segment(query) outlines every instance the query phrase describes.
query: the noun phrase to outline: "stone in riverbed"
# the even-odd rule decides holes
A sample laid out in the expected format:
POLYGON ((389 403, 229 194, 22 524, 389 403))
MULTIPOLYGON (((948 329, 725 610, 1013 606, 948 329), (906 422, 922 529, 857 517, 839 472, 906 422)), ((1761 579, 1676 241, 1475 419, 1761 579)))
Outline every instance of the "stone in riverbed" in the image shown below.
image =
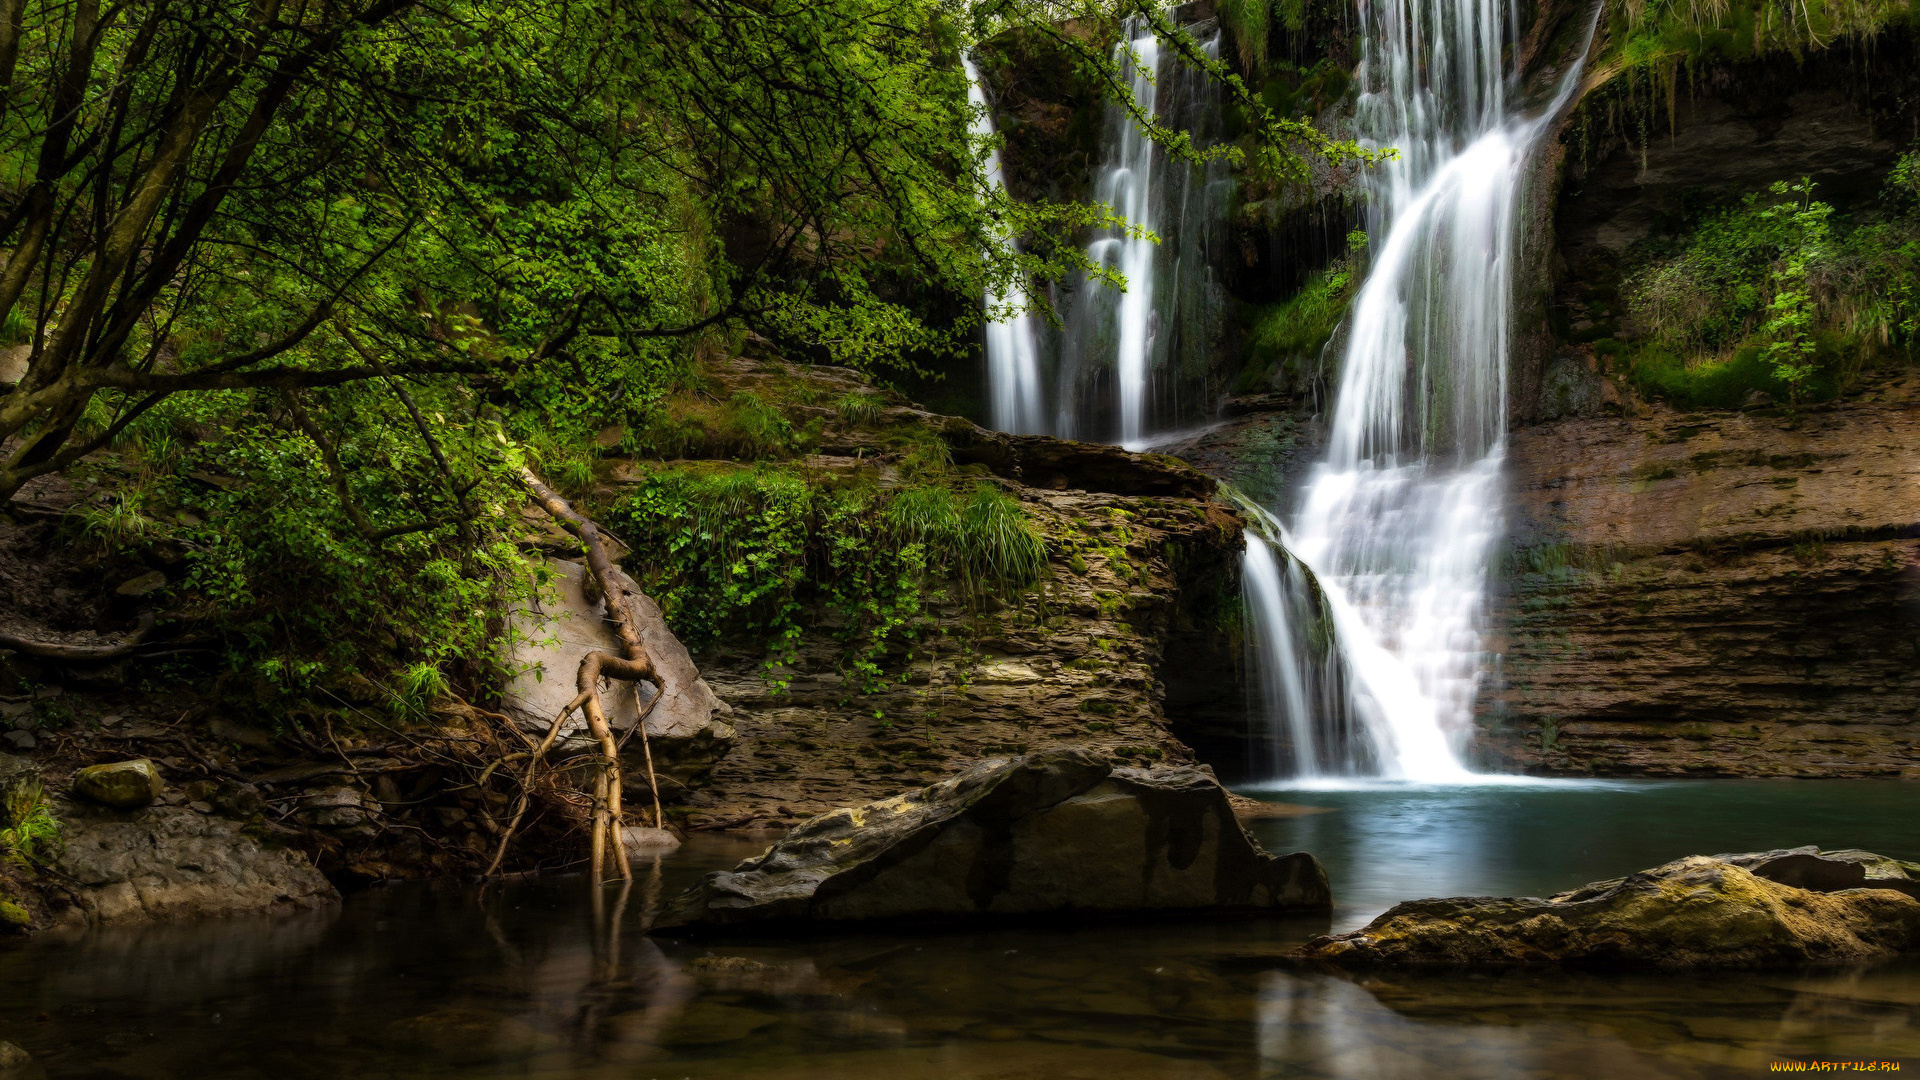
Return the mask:
POLYGON ((938 785, 857 808, 836 810, 802 823, 764 854, 706 880, 668 902, 654 930, 821 926, 873 921, 931 923, 1026 916, 1204 911, 1240 913, 1325 910, 1331 901, 1324 871, 1310 854, 1269 855, 1237 824, 1225 791, 1207 771, 1190 767, 1114 768, 1103 756, 1075 748, 986 761, 938 785))
POLYGON ((1688 857, 1636 874, 1549 897, 1425 899, 1398 905, 1357 932, 1313 939, 1292 955, 1299 959, 1370 965, 1485 965, 1548 961, 1655 968, 1754 967, 1882 960, 1920 947, 1920 867, 1860 851, 1821 852, 1805 848, 1760 853, 1688 857))
POLYGON ((145 758, 86 767, 76 771, 71 788, 75 794, 96 803, 121 810, 133 810, 153 804, 161 794, 163 782, 154 763, 145 758))

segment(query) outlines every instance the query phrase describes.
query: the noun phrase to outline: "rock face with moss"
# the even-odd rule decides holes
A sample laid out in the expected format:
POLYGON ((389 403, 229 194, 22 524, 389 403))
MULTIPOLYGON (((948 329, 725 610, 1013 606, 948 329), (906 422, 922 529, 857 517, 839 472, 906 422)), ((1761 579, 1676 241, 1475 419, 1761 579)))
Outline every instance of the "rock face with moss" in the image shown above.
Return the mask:
POLYGON ((1908 376, 1851 402, 1795 411, 1689 414, 1660 410, 1644 418, 1572 420, 1517 431, 1510 458, 1516 494, 1510 518, 1517 534, 1503 607, 1505 685, 1482 707, 1482 743, 1504 764, 1536 771, 1817 776, 1920 775, 1916 703, 1920 697, 1920 492, 1920 380, 1908 376))
POLYGON ((1398 905, 1357 932, 1313 939, 1294 954, 1300 959, 1356 965, 1486 965, 1557 962, 1661 968, 1756 967, 1815 963, 1856 963, 1885 959, 1920 948, 1920 866, 1857 851, 1822 852, 1807 848, 1754 854, 1689 857, 1618 880, 1596 883, 1552 897, 1422 899, 1398 905))
POLYGON ((735 418, 718 420, 698 401, 685 406, 703 428, 697 438, 677 433, 678 461, 609 461, 594 499, 605 522, 635 548, 627 567, 662 604, 718 697, 730 704, 738 738, 686 804, 692 824, 782 822, 935 782, 982 759, 1058 747, 1087 747, 1121 763, 1188 762, 1193 757, 1181 735, 1211 716, 1240 716, 1236 604, 1240 520, 1214 494, 1214 481, 1175 460, 1098 445, 988 432, 960 418, 930 414, 842 369, 738 359, 710 365, 700 401, 722 401, 735 418), (745 426, 761 433, 747 463, 721 459, 720 449, 739 455, 745 426), (696 532, 703 542, 662 551, 677 532, 696 532))
POLYGON ((1304 852, 1275 857, 1262 850, 1235 821, 1226 793, 1207 771, 1191 767, 1113 768, 1105 756, 1082 750, 1062 750, 981 763, 941 784, 860 807, 837 810, 801 824, 763 855, 709 878, 667 904, 655 931, 824 926, 859 923, 1192 911, 1231 913, 1326 909, 1330 893, 1320 864, 1304 852))

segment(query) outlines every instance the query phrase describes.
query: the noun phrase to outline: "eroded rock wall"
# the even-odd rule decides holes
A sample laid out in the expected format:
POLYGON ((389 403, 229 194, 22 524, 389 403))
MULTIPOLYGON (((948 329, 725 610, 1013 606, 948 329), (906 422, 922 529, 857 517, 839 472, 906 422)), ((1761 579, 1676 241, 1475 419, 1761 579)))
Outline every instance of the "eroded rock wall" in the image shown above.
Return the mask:
POLYGON ((1568 420, 1516 431, 1511 460, 1515 545, 1496 622, 1504 629, 1502 685, 1482 703, 1482 747, 1492 761, 1534 771, 1667 775, 1920 776, 1920 424, 1920 378, 1909 374, 1844 403, 1807 409, 1568 420))

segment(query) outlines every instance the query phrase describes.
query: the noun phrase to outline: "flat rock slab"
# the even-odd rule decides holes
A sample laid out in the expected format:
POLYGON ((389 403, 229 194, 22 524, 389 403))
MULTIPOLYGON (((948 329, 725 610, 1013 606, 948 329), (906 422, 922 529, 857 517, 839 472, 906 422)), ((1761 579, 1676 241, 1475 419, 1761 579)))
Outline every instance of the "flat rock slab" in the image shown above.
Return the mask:
POLYGON ((67 838, 56 868, 72 879, 88 919, 102 923, 136 922, 246 913, 284 913, 337 903, 339 895, 304 854, 270 845, 245 832, 240 822, 179 807, 156 806, 123 814, 72 805, 60 813, 67 838))
POLYGON ((1261 849, 1237 823, 1225 789, 1205 770, 1189 767, 1117 768, 1092 751, 1069 749, 983 762, 943 783, 861 807, 836 810, 804 822, 762 855, 708 878, 666 904, 654 930, 834 928, 869 922, 936 924, 1082 913, 1112 915, 1170 912, 1261 913, 1326 910, 1331 896, 1319 862, 1305 852, 1275 857, 1261 849))
POLYGON ((1876 961, 1920 949, 1920 866, 1856 850, 1824 852, 1810 847, 1769 852, 1689 857, 1623 878, 1596 883, 1551 897, 1423 899, 1398 905, 1356 932, 1312 939, 1292 955, 1297 959, 1355 965, 1497 965, 1550 962, 1670 969, 1712 967, 1744 968, 1876 961))

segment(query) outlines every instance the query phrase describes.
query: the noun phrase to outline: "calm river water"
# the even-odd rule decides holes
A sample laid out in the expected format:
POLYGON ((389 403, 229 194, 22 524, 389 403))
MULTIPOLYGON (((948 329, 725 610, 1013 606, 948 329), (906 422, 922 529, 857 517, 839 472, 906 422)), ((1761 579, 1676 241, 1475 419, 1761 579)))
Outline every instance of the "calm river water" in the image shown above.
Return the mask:
MULTIPOLYGON (((625 921, 612 928, 613 891, 599 920, 577 878, 489 889, 414 884, 355 895, 339 910, 288 919, 240 919, 97 934, 79 944, 32 943, 0 954, 0 1036, 30 1049, 46 1076, 102 1079, 500 1077, 564 1080, 1128 1080, 1325 1077, 1346 1080, 1753 1078, 1778 1059, 1900 1060, 1920 1071, 1920 962, 1859 970, 1648 976, 1560 972, 1333 975, 1292 970, 1279 957, 1327 919, 1115 926, 939 935, 852 935, 801 942, 712 945, 642 937, 638 909, 652 897, 758 850, 740 839, 702 837, 636 885, 625 921)), ((1920 858, 1920 786, 1895 782, 1714 782, 1262 792, 1261 797, 1324 811, 1256 825, 1269 848, 1314 850, 1328 865, 1338 901, 1331 926, 1348 929, 1400 899, 1431 895, 1545 893, 1684 855, 1818 843, 1920 858)))

